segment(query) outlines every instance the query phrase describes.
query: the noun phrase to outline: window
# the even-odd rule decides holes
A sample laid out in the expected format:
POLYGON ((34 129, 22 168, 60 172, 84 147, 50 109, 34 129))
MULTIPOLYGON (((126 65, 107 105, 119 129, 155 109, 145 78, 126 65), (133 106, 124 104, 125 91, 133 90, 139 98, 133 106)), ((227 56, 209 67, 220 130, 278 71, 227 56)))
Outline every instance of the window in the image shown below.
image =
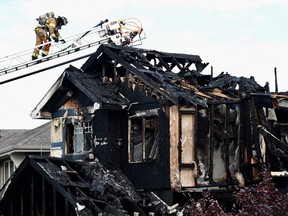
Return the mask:
POLYGON ((83 123, 83 126, 79 125, 67 124, 66 127, 66 141, 65 154, 82 153, 91 149, 92 147, 92 125, 89 123, 83 123))
POLYGON ((129 148, 128 146, 129 154, 129 162, 142 162, 147 161, 156 160, 158 155, 159 130, 158 125, 158 120, 157 116, 142 116, 140 117, 131 117, 129 120, 129 148))
POLYGON ((4 162, 3 171, 3 177, 4 183, 6 182, 13 173, 15 170, 15 166, 12 160, 8 160, 4 162))
POLYGON ((69 154, 74 153, 74 141, 73 143, 74 137, 74 125, 70 123, 66 125, 65 142, 65 154, 69 154))

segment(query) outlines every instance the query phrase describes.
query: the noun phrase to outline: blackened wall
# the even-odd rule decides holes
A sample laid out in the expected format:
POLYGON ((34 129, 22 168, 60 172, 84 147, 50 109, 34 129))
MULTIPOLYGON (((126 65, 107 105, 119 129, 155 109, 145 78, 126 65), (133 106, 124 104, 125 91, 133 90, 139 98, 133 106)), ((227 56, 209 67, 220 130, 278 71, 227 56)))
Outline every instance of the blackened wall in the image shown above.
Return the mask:
POLYGON ((121 123, 120 123, 124 112, 119 111, 97 110, 93 119, 93 138, 95 142, 95 151, 94 153, 96 158, 99 159, 102 164, 108 169, 120 169, 120 150, 122 142, 121 131, 120 132, 121 123))
POLYGON ((124 173, 130 180, 136 188, 141 189, 170 189, 170 171, 169 167, 170 162, 169 155, 169 123, 168 119, 165 114, 160 109, 159 116, 159 141, 158 156, 157 160, 153 161, 137 163, 129 163, 128 158, 128 117, 126 120, 121 122, 121 129, 123 136, 121 151, 121 168, 124 173))
POLYGON ((93 119, 93 131, 96 141, 95 156, 101 161, 103 165, 109 169, 120 169, 126 175, 136 188, 143 189, 170 189, 170 175, 169 128, 169 120, 165 113, 162 110, 162 106, 153 98, 145 95, 142 90, 136 87, 133 92, 132 90, 126 87, 122 87, 121 92, 130 102, 130 107, 122 111, 112 110, 97 110, 93 119), (151 109, 158 109, 159 123, 159 137, 158 156, 157 160, 138 163, 129 163, 128 154, 128 118, 136 113, 136 111, 144 111, 151 109))

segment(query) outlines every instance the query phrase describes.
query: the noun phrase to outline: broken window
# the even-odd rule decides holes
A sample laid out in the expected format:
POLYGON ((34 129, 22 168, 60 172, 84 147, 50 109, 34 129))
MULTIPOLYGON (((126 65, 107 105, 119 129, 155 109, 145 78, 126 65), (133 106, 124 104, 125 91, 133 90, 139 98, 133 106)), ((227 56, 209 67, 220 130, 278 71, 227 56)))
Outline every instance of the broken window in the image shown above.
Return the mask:
POLYGON ((83 153, 84 151, 88 151, 91 147, 92 127, 90 123, 83 123, 83 127, 82 125, 75 125, 75 127, 72 123, 66 125, 66 133, 65 152, 66 154, 79 153, 83 153))
POLYGON ((143 115, 143 116, 130 117, 129 122, 129 162, 142 162, 149 161, 157 159, 158 151, 159 134, 158 121, 158 117, 156 116, 143 115))

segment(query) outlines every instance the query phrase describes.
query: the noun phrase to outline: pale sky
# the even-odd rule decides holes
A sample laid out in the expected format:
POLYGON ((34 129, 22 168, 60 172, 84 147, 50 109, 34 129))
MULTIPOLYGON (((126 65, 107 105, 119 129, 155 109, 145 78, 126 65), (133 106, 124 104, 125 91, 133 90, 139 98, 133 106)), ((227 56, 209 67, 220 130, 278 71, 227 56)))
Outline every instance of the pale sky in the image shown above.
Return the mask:
MULTIPOLYGON (((0 57, 33 48, 35 43, 34 27, 37 23, 36 19, 39 15, 52 11, 57 15, 64 16, 69 20, 68 25, 63 27, 60 33, 64 38, 88 30, 104 19, 115 20, 123 18, 138 18, 142 23, 146 36, 140 48, 167 52, 199 55, 203 61, 210 63, 202 74, 209 74, 212 65, 215 76, 224 71, 234 76, 254 77, 259 84, 264 86, 266 81, 269 81, 271 91, 275 90, 274 68, 277 67, 278 90, 287 92, 288 54, 288 0, 245 0, 239 1, 229 0, 179 0, 175 1, 159 0, 126 0, 122 1, 110 0, 84 0, 80 1, 62 0, 49 0, 46 4, 42 1, 30 0, 0 0, 0 21, 1 25, 0 36, 0 57)), ((68 65, 8 83, 0 85, 0 129, 31 129, 45 123, 45 120, 35 120, 30 117, 31 112, 65 69, 68 65)), ((13 75, 32 72, 34 68, 29 68, 20 72, 13 72, 13 75)), ((79 69, 86 60, 82 60, 71 64, 79 69)), ((2 75, 0 81, 4 79, 9 75, 2 75)))

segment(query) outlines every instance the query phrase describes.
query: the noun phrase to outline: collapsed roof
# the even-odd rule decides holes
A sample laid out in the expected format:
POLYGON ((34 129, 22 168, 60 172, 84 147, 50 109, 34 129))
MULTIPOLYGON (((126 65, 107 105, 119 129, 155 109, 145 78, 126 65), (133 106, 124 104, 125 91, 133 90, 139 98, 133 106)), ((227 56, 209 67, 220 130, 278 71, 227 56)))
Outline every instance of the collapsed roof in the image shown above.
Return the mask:
POLYGON ((122 47, 111 45, 101 45, 98 49, 85 63, 80 70, 70 65, 32 112, 32 118, 50 118, 51 111, 58 109, 65 100, 72 94, 71 89, 65 88, 71 84, 78 88, 94 102, 99 104, 103 107, 111 107, 121 109, 128 106, 132 102, 125 93, 121 85, 125 76, 129 78, 124 83, 133 88, 135 84, 139 85, 146 94, 160 100, 165 100, 175 104, 184 105, 198 105, 206 107, 209 101, 220 99, 237 101, 244 93, 264 93, 270 90, 268 86, 262 87, 255 81, 253 77, 248 78, 231 76, 227 73, 222 73, 216 77, 212 77, 212 75, 203 75, 202 72, 209 63, 203 63, 201 59, 198 55, 193 55, 172 53, 168 53, 151 50, 127 47, 122 47))
POLYGON ((63 159, 50 157, 28 156, 0 191, 0 213, 4 215, 29 215, 36 210, 44 215, 52 215, 56 214, 82 216, 105 214, 103 215, 132 215, 135 211, 142 215, 147 215, 147 212, 151 210, 163 211, 164 214, 167 207, 163 208, 163 204, 158 202, 144 204, 143 199, 127 178, 120 170, 106 170, 98 160, 90 161, 71 161, 63 159))

